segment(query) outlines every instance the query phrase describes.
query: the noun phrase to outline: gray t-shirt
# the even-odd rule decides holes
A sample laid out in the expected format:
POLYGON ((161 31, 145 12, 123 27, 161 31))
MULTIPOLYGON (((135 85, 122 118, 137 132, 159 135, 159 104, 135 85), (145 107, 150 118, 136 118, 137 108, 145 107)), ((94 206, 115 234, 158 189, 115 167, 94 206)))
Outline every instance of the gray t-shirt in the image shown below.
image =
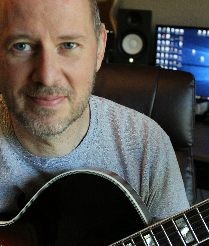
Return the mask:
POLYGON ((4 105, 0 102, 0 166, 0 213, 12 212, 15 213, 20 210, 20 205, 29 199, 49 180, 56 175, 68 170, 79 168, 98 168, 113 171, 126 180, 141 197, 149 210, 152 217, 158 220, 172 215, 189 207, 185 192, 184 187, 176 157, 169 138, 163 130, 152 120, 146 116, 140 113, 105 99, 93 96, 90 99, 91 120, 88 131, 81 143, 75 149, 65 156, 52 158, 35 156, 22 147, 14 135, 4 105))

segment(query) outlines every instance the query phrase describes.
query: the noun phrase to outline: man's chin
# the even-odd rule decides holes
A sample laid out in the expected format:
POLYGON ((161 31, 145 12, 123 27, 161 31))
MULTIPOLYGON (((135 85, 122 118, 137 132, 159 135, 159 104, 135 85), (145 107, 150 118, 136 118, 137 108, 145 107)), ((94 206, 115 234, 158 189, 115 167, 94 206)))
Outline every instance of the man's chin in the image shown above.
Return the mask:
POLYGON ((62 110, 47 109, 39 108, 27 108, 26 110, 22 110, 18 112, 17 111, 12 113, 16 121, 20 128, 25 128, 29 134, 35 135, 43 138, 47 138, 57 136, 61 134, 71 125, 80 118, 88 107, 88 100, 83 100, 77 107, 69 106, 71 107, 62 108, 62 110))
POLYGON ((69 126, 73 120, 72 121, 70 117, 68 118, 64 118, 55 114, 45 115, 27 113, 21 114, 15 115, 16 121, 18 123, 19 127, 21 126, 26 129, 28 133, 38 137, 46 138, 53 137, 59 135, 65 131, 69 126))
POLYGON ((43 122, 39 123, 40 122, 32 122, 28 124, 27 123, 26 128, 30 131, 31 131, 33 135, 43 138, 48 138, 57 136, 61 134, 69 127, 70 123, 60 124, 61 123, 57 124, 47 123, 47 121, 44 125, 43 122))

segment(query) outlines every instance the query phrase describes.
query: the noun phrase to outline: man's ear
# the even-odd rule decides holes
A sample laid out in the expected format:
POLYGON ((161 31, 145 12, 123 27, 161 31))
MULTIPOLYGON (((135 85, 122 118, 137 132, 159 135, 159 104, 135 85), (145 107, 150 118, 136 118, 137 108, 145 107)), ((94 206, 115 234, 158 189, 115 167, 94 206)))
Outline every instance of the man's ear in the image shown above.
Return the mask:
POLYGON ((101 28, 99 37, 98 38, 98 39, 97 43, 98 41, 97 56, 97 65, 96 70, 97 68, 96 72, 97 71, 100 69, 102 61, 103 60, 106 46, 107 36, 107 31, 104 24, 101 24, 101 28))

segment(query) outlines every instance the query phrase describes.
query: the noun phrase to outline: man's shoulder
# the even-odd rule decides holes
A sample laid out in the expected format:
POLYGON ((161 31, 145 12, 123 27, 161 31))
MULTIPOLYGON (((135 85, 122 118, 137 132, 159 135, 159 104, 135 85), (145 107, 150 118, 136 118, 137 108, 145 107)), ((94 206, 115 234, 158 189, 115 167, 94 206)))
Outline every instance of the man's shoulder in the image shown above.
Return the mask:
POLYGON ((102 111, 102 112, 110 114, 121 114, 123 111, 123 116, 127 114, 128 115, 134 115, 141 118, 148 117, 146 116, 140 112, 125 106, 114 101, 101 97, 96 96, 92 95, 90 101, 91 109, 103 110, 102 111))
POLYGON ((95 96, 92 96, 90 103, 92 112, 94 116, 92 117, 96 117, 98 122, 105 125, 109 126, 126 133, 127 134, 141 136, 141 137, 145 135, 149 136, 151 135, 156 137, 160 135, 167 138, 167 135, 164 130, 160 127, 158 123, 146 115, 140 112, 122 105, 107 99, 95 96))
POLYGON ((108 99, 101 97, 96 96, 92 96, 90 100, 91 109, 94 113, 98 113, 105 115, 109 117, 114 117, 114 119, 118 119, 120 124, 121 124, 126 120, 127 120, 131 123, 140 123, 146 125, 150 127, 154 127, 161 128, 158 124, 158 123, 146 115, 134 109, 125 106, 108 99))

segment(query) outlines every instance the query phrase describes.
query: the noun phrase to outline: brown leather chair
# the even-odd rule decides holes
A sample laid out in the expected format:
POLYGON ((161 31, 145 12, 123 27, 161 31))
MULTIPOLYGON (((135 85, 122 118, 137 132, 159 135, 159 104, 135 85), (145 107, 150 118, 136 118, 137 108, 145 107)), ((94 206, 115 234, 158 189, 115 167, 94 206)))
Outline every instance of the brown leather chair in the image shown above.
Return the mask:
POLYGON ((98 73, 96 79, 94 94, 103 97, 110 99, 118 103, 134 109, 147 115, 153 119, 166 131, 170 138, 177 156, 185 186, 188 199, 191 205, 195 203, 196 197, 195 180, 192 149, 194 138, 195 99, 195 84, 193 76, 189 73, 177 71, 161 69, 162 68, 151 66, 137 65, 121 64, 116 63, 114 64, 104 64, 98 73))

